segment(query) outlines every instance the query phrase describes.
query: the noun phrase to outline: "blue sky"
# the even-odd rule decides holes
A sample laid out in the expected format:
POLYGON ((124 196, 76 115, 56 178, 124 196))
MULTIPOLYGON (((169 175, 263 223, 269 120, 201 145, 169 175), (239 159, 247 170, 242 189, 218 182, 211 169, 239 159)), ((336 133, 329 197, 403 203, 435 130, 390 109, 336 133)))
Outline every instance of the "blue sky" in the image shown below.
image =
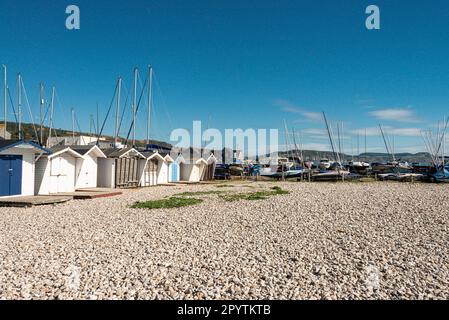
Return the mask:
MULTIPOLYGON (((319 112, 324 111, 332 121, 343 121, 346 136, 345 151, 350 152, 358 130, 368 129, 368 150, 383 151, 383 144, 376 127, 381 122, 395 137, 396 151, 424 151, 419 130, 430 128, 449 113, 449 14, 447 0, 417 1, 334 1, 279 1, 243 0, 154 1, 150 0, 114 1, 58 0, 22 1, 0 0, 0 62, 8 66, 8 79, 12 92, 16 90, 16 74, 21 71, 34 114, 38 114, 39 82, 44 81, 47 102, 50 98, 51 86, 55 85, 61 103, 57 103, 55 126, 71 128, 70 109, 74 107, 82 129, 88 131, 89 115, 94 113, 98 102, 102 118, 106 115, 118 75, 123 77, 127 88, 132 87, 132 72, 135 65, 139 67, 143 82, 148 64, 152 64, 155 71, 155 107, 151 133, 153 138, 168 140, 171 130, 178 128, 191 128, 193 120, 202 120, 204 125, 220 129, 231 128, 282 128, 285 119, 290 127, 302 132, 305 148, 329 149, 319 112), (65 7, 70 4, 79 5, 81 12, 81 30, 69 32, 65 27, 65 7), (365 8, 371 4, 379 5, 381 12, 381 30, 369 31, 365 28, 365 8)), ((145 115, 142 111, 138 121, 138 137, 145 138, 145 115)), ((110 116, 105 132, 112 135, 114 120, 110 116)), ((130 111, 126 118, 128 128, 131 117, 130 111)))

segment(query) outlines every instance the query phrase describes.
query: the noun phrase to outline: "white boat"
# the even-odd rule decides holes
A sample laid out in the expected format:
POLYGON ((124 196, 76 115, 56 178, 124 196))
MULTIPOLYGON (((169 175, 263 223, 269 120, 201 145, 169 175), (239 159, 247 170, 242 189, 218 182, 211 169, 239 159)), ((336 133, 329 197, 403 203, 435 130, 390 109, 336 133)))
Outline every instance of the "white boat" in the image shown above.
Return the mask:
POLYGON ((322 170, 327 170, 331 167, 332 163, 329 159, 321 159, 320 161, 319 168, 322 170))

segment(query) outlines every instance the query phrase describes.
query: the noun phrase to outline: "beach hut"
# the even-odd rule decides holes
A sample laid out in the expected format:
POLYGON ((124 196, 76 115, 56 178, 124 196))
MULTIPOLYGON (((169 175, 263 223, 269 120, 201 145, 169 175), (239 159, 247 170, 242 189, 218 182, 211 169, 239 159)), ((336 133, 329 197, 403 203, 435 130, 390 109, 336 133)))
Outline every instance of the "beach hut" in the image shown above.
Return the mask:
POLYGON ((174 160, 167 152, 167 154, 163 154, 164 156, 164 158, 168 166, 168 170, 167 181, 169 183, 178 182, 179 180, 179 164, 175 162, 175 158, 174 160))
POLYGON ((173 173, 172 174, 174 159, 167 153, 161 153, 160 155, 163 157, 164 161, 158 173, 158 184, 166 184, 173 181, 171 181, 171 180, 173 173))
POLYGON ((201 181, 210 181, 214 180, 216 166, 218 161, 213 152, 212 152, 206 160, 207 165, 202 175, 201 181))
POLYGON ((178 182, 181 180, 181 165, 185 163, 186 162, 181 152, 175 158, 174 154, 170 155, 170 159, 173 159, 173 162, 170 163, 169 168, 169 182, 173 183, 178 182))
POLYGON ((199 182, 202 178, 205 170, 207 166, 207 161, 201 157, 201 150, 194 148, 190 148, 188 154, 188 159, 184 158, 184 162, 179 162, 180 172, 180 180, 187 182, 199 182))
POLYGON ((192 182, 198 182, 200 181, 207 166, 207 161, 202 158, 201 158, 197 160, 193 160, 193 162, 188 162, 190 163, 185 162, 180 164, 180 173, 181 173, 180 177, 181 181, 192 182))
POLYGON ((51 152, 32 142, 5 140, 0 140, 0 197, 19 196, 33 196, 35 193, 35 170, 36 154, 38 158, 45 153, 51 152))
POLYGON ((106 157, 104 158, 98 159, 98 174, 97 183, 98 187, 111 188, 125 188, 138 187, 140 179, 139 172, 139 161, 147 158, 134 148, 124 148, 122 149, 108 149, 102 150, 106 157))
POLYGON ((139 186, 144 187, 154 186, 161 183, 165 179, 161 179, 161 175, 165 173, 166 176, 168 169, 166 165, 164 157, 155 151, 142 151, 141 153, 146 158, 139 160, 139 175, 140 179, 139 186))
POLYGON ((107 157, 100 148, 96 145, 92 146, 81 145, 79 146, 71 146, 70 148, 79 154, 83 156, 82 158, 76 158, 76 164, 75 187, 76 189, 87 188, 96 188, 98 185, 98 159, 104 159, 107 157))
POLYGON ((55 194, 60 193, 75 192, 76 163, 78 158, 82 160, 83 156, 69 147, 65 146, 56 146, 49 149, 50 153, 42 156, 36 161, 35 168, 35 194, 42 195, 55 194))

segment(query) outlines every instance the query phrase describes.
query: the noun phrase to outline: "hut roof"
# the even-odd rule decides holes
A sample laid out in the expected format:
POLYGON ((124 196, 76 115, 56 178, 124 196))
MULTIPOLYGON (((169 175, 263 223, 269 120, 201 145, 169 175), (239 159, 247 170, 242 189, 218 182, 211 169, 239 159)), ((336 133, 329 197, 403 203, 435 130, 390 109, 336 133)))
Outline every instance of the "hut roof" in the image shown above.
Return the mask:
POLYGON ((35 149, 35 151, 46 153, 51 153, 51 151, 44 148, 37 144, 33 142, 28 141, 16 140, 0 140, 0 151, 4 151, 9 149, 12 148, 30 148, 35 149))
POLYGON ((106 158, 106 156, 105 154, 98 146, 94 145, 77 145, 75 146, 70 146, 71 149, 80 154, 84 156, 85 156, 93 152, 95 152, 99 158, 106 158))
POLYGON ((70 147, 66 146, 59 145, 49 148, 50 152, 49 158, 53 158, 65 153, 68 153, 72 155, 73 157, 78 158, 83 158, 83 155, 80 154, 74 150, 70 147))
POLYGON ((146 159, 149 159, 158 158, 163 161, 165 161, 164 157, 158 152, 157 151, 153 151, 149 150, 150 151, 142 151, 141 154, 145 156, 146 159))
POLYGON ((134 148, 128 148, 118 149, 110 148, 108 149, 103 149, 102 152, 104 153, 106 157, 111 158, 120 158, 125 157, 128 155, 134 155, 142 158, 146 158, 143 154, 134 148))

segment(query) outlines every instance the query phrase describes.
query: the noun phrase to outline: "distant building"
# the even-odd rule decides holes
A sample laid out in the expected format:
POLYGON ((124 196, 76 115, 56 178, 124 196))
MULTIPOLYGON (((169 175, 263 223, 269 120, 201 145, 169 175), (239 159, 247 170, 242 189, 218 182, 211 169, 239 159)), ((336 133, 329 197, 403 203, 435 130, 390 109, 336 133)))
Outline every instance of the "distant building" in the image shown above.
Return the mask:
POLYGON ((77 146, 81 146, 92 145, 97 143, 97 141, 102 142, 106 142, 106 138, 102 137, 99 138, 90 136, 74 136, 76 137, 68 136, 65 136, 61 137, 52 137, 48 139, 48 147, 52 147, 56 145, 67 146, 75 145, 77 146))

